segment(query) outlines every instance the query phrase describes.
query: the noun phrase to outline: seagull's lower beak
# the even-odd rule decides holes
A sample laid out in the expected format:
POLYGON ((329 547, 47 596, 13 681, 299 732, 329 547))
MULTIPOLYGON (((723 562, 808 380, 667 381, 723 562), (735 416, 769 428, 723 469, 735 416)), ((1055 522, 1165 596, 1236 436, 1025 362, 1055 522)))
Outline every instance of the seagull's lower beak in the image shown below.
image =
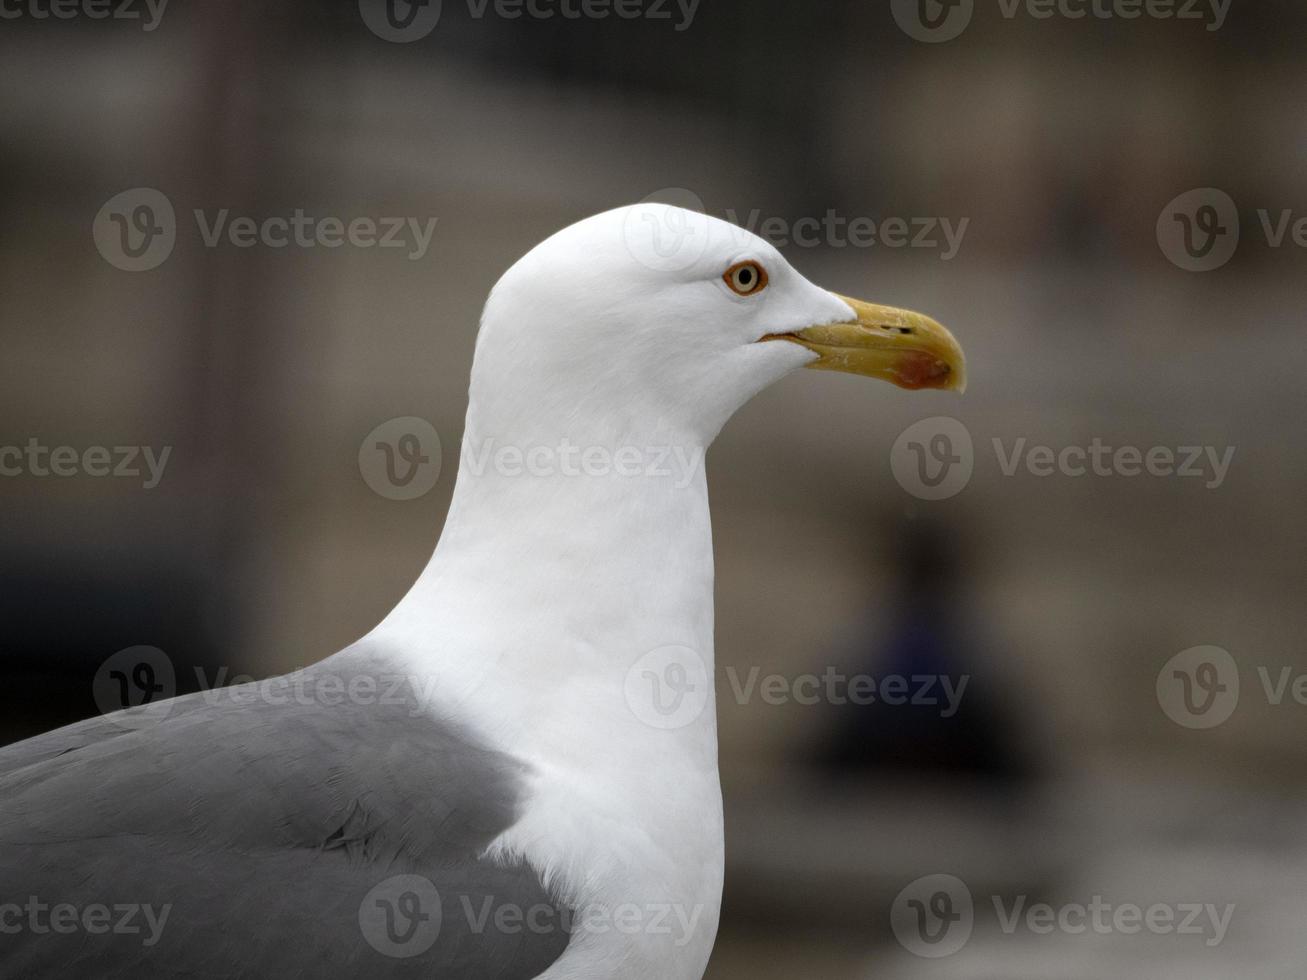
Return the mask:
POLYGON ((805 328, 791 333, 767 335, 763 340, 784 340, 796 343, 818 354, 820 358, 806 366, 816 369, 839 371, 884 379, 906 389, 928 388, 964 391, 966 384, 965 357, 958 343, 947 329, 929 317, 910 311, 873 304, 840 296, 855 311, 856 319, 805 328))

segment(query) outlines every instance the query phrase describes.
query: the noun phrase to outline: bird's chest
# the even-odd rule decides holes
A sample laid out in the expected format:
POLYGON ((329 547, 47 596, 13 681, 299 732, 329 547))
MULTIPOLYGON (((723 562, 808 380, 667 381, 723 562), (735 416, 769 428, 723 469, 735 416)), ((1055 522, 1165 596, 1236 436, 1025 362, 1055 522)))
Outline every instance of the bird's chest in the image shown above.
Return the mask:
POLYGON ((716 768, 699 765, 697 753, 648 750, 644 755, 623 753, 624 765, 598 765, 585 769, 553 765, 537 772, 521 819, 497 844, 508 853, 519 854, 544 873, 546 881, 571 909, 573 929, 568 954, 545 977, 697 980, 702 976, 715 938, 721 902, 724 853, 721 798, 716 768))

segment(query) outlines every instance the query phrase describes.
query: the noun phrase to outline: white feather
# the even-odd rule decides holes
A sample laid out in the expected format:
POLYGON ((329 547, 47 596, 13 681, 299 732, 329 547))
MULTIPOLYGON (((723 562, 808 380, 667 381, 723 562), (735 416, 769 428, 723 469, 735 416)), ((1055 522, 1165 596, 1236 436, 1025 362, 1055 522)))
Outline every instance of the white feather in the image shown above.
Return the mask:
POLYGON ((492 855, 528 861, 565 902, 597 913, 631 903, 646 910, 639 930, 583 928, 545 978, 687 980, 703 976, 716 932, 723 876, 723 829, 713 702, 690 724, 670 730, 650 726, 632 711, 623 692, 628 670, 647 651, 674 644, 696 650, 713 676, 713 560, 704 467, 664 461, 671 473, 561 473, 559 446, 635 452, 680 451, 682 460, 699 460, 729 416, 758 391, 815 356, 795 344, 758 341, 764 336, 852 317, 847 304, 804 280, 763 240, 721 221, 656 205, 641 205, 592 217, 549 238, 506 272, 488 300, 477 345, 460 469, 444 532, 426 571, 372 636, 401 653, 433 694, 433 708, 473 727, 489 743, 525 760, 534 768, 530 795, 520 821, 493 844, 492 855), (657 234, 671 223, 703 235, 702 251, 671 269, 643 259, 643 228, 657 234), (763 264, 771 283, 757 296, 739 297, 721 280, 725 269, 747 258, 763 264), (504 446, 553 460, 556 470, 515 471, 494 461, 504 446))

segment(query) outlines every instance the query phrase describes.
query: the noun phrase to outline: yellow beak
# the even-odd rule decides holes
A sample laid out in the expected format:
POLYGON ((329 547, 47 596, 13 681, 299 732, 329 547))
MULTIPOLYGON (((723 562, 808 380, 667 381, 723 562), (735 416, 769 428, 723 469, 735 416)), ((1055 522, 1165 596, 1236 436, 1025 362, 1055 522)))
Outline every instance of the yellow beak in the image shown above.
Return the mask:
POLYGON ((841 296, 855 311, 856 318, 848 321, 810 327, 792 333, 768 335, 764 340, 784 340, 796 343, 821 355, 807 366, 815 369, 839 371, 884 379, 906 389, 936 389, 964 391, 966 386, 966 369, 963 351, 951 333, 936 321, 916 312, 873 304, 841 296))

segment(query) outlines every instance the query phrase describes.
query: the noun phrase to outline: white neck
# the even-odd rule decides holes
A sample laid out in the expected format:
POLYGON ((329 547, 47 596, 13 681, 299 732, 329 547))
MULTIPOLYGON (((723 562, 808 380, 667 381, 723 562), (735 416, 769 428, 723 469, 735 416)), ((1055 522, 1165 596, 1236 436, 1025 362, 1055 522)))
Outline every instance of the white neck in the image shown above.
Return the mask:
POLYGON ((544 695, 569 689, 579 676, 621 678, 629 665, 651 649, 676 644, 694 648, 711 668, 713 615, 711 531, 702 446, 685 446, 657 436, 638 444, 601 445, 590 459, 597 476, 586 472, 584 451, 597 447, 554 439, 536 459, 536 473, 529 472, 514 450, 530 451, 525 444, 468 437, 464 442, 460 469, 444 532, 424 572, 375 633, 402 640, 405 650, 421 650, 433 669, 481 672, 498 665, 505 687, 523 687, 530 697, 525 717, 540 719, 559 710, 544 695), (637 449, 622 472, 612 462, 623 446, 637 449), (467 663, 474 652, 494 663, 467 663))
POLYGON ((698 920, 696 933, 669 950, 666 936, 613 936, 569 951, 566 976, 700 977, 715 933, 723 862, 713 677, 713 571, 710 521, 702 449, 656 435, 647 440, 592 442, 614 455, 625 445, 641 450, 643 466, 589 476, 560 456, 558 442, 546 446, 555 457, 535 474, 516 471, 514 455, 495 457, 506 445, 529 451, 531 444, 483 439, 470 415, 455 492, 443 535, 428 566, 408 594, 371 635, 428 681, 436 709, 472 727, 492 744, 529 762, 537 777, 524 817, 496 846, 530 861, 567 900, 580 904, 665 903, 698 920), (667 646, 690 647, 702 660, 708 680, 704 710, 681 728, 652 727, 625 697, 628 674, 642 655, 667 646), (578 869, 610 868, 607 879, 585 880, 578 869), (625 842, 614 827, 630 828, 625 842))

